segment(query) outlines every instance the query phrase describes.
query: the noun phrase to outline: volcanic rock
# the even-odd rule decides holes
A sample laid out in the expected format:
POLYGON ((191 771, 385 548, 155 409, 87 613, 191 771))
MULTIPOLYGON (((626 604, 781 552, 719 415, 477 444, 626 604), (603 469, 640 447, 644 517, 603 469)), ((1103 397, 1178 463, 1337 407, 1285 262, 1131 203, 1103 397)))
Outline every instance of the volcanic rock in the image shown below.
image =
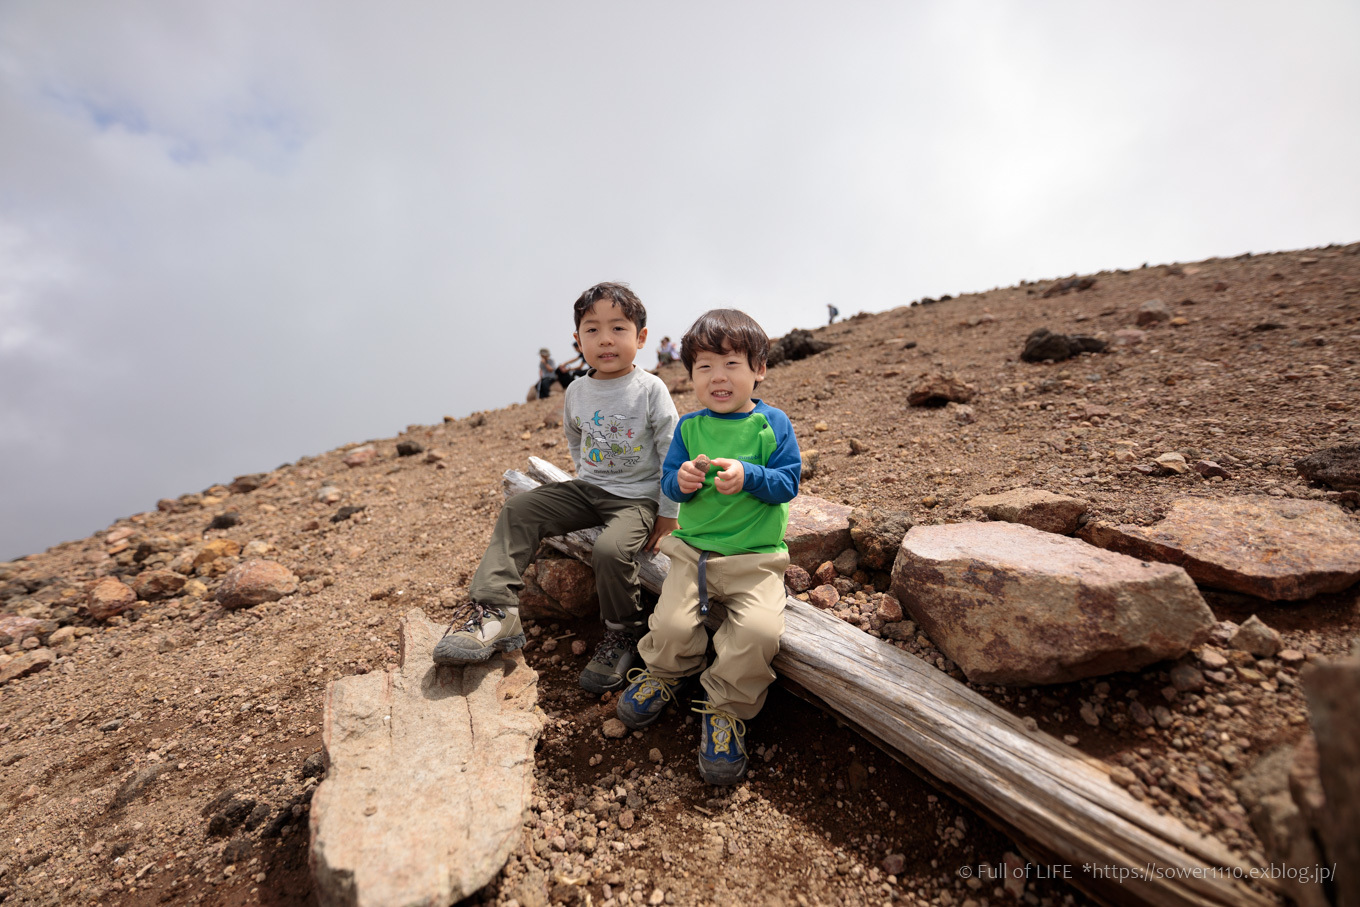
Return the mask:
POLYGON ((522 617, 551 620, 584 618, 599 614, 599 605, 595 574, 591 567, 573 558, 544 558, 530 565, 523 577, 526 586, 520 593, 522 617))
POLYGON ((1030 684, 1063 682, 1120 671, 1134 670, 1163 659, 1176 658, 1207 639, 1214 617, 1183 569, 1101 551, 1079 541, 1014 523, 958 523, 915 527, 905 537, 893 571, 892 591, 930 638, 973 682, 1030 684))
POLYGON ((890 570, 905 535, 914 525, 909 512, 900 510, 885 510, 875 507, 856 509, 848 518, 849 534, 855 548, 860 553, 860 567, 873 570, 890 570))
POLYGON ((139 574, 132 582, 132 589, 139 598, 149 601, 153 601, 174 596, 185 584, 187 577, 175 572, 167 570, 150 570, 139 574))
POLYGON ((852 545, 849 520, 853 508, 811 495, 800 494, 790 503, 789 518, 785 539, 791 562, 812 574, 821 563, 832 560, 852 545))
POLYGON ((1236 650, 1244 651, 1259 658, 1267 658, 1276 655, 1283 647, 1282 637, 1279 633, 1265 624, 1256 615, 1252 616, 1238 628, 1229 640, 1229 647, 1236 650))
POLYGON ((250 607, 269 601, 275 601, 296 591, 298 587, 298 578, 287 568, 277 562, 253 558, 242 563, 230 571, 224 576, 215 598, 224 608, 231 610, 250 607))
POLYGON ((1308 698, 1310 719, 1316 741, 1319 777, 1325 802, 1317 817, 1327 862, 1347 868, 1337 876, 1337 904, 1360 904, 1360 792, 1360 732, 1355 721, 1356 702, 1360 702, 1360 651, 1359 647, 1347 658, 1329 659, 1309 667, 1303 674, 1303 685, 1308 698))
POLYGON ((973 389, 957 378, 939 373, 925 374, 908 395, 908 402, 910 406, 939 408, 950 402, 959 403, 967 403, 973 396, 973 389))
POLYGON ((0 684, 5 684, 15 679, 33 674, 46 669, 56 661, 56 655, 50 649, 41 647, 20 654, 11 660, 0 666, 0 684))
POLYGON ((1349 444, 1318 451, 1295 461, 1294 468, 1308 480, 1324 484, 1338 490, 1360 490, 1360 444, 1349 444))
POLYGON ((1117 525, 1101 522, 1087 524, 1079 535, 1092 544, 1140 558, 1183 566, 1197 583, 1272 600, 1302 600, 1321 593, 1339 592, 1360 580, 1360 530, 1337 506, 1327 503, 1257 496, 1227 498, 1188 498, 1174 501, 1165 519, 1153 526, 1117 525))
POLYGON ((1039 328, 1032 332, 1026 340, 1020 357, 1025 362, 1062 361, 1084 352, 1106 352, 1107 346, 1105 341, 1086 335, 1067 335, 1054 333, 1045 328, 1039 328))
POLYGON ((1039 489, 1020 488, 993 495, 981 495, 969 501, 967 506, 980 510, 993 520, 1023 524, 1048 532, 1067 536, 1078 528, 1080 518, 1088 508, 1088 502, 1039 489))
POLYGON ((354 468, 366 465, 374 461, 378 458, 378 451, 374 445, 369 444, 358 447, 352 450, 349 454, 344 457, 342 462, 349 467, 354 468))
POLYGON ((87 601, 87 608, 94 619, 102 622, 132 607, 137 602, 137 593, 131 588, 113 577, 104 577, 95 583, 91 589, 87 601))
POLYGON ((1163 301, 1159 299, 1153 299, 1146 302, 1139 308, 1136 318, 1136 324, 1141 327, 1165 322, 1171 319, 1171 312, 1163 301))

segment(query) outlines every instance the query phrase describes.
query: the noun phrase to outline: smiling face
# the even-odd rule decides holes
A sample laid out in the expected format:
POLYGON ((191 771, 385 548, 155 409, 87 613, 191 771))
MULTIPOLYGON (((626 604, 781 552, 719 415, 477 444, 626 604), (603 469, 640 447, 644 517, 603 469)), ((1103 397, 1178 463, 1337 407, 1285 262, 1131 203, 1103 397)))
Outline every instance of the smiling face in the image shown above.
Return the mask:
POLYGON ((755 404, 752 395, 758 382, 765 377, 767 369, 763 362, 758 369, 752 369, 746 354, 733 352, 728 346, 722 354, 700 349, 695 356, 691 373, 696 394, 700 403, 715 413, 748 413, 754 410, 755 404))
POLYGON ((645 327, 640 330, 618 305, 611 301, 599 300, 581 318, 575 337, 588 363, 596 372, 592 377, 606 380, 628 374, 639 351, 645 347, 647 332, 645 327))

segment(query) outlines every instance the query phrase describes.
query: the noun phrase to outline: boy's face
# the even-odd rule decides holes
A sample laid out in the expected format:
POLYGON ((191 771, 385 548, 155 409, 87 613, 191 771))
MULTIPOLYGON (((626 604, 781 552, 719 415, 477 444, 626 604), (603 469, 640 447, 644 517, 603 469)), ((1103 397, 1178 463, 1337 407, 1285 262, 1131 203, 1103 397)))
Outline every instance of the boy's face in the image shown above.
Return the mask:
POLYGON ((588 364, 596 370, 594 377, 601 379, 620 377, 630 372, 638 352, 644 348, 648 329, 638 330, 634 324, 614 302, 602 300, 595 303, 584 315, 574 335, 588 364))
POLYGON ((767 370, 763 363, 757 370, 752 370, 745 353, 732 352, 729 346, 721 354, 702 350, 696 354, 691 372, 694 388, 700 404, 717 413, 745 413, 753 411, 755 406, 752 396, 757 383, 765 377, 767 370))

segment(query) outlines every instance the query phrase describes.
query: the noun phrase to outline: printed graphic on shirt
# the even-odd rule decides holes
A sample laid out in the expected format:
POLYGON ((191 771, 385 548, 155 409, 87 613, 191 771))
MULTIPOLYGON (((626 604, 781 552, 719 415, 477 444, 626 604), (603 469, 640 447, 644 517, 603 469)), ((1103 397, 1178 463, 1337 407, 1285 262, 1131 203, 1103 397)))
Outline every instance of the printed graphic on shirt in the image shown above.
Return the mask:
POLYGON ((581 458, 606 471, 636 465, 641 459, 642 446, 633 443, 638 430, 628 425, 633 418, 623 414, 603 415, 598 409, 592 417, 584 419, 578 416, 573 417, 574 424, 581 432, 581 458))

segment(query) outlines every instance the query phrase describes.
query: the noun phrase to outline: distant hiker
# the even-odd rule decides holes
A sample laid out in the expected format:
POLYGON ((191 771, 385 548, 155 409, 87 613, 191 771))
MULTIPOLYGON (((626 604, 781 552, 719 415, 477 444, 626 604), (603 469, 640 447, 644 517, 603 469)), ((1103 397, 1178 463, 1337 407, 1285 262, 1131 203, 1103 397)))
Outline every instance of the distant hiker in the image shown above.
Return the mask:
POLYGON ((829 318, 828 325, 833 324, 840 313, 838 309, 834 304, 827 304, 829 318))
POLYGON ((658 366, 662 366, 680 359, 680 353, 678 348, 674 342, 668 336, 662 338, 658 347, 658 366))
POLYGON ((791 500, 798 494, 802 462, 791 422, 784 413, 751 396, 767 372, 768 336, 754 320, 738 310, 720 309, 703 314, 682 338, 681 356, 703 409, 681 417, 662 468, 662 490, 667 497, 680 501, 680 527, 659 546, 672 562, 657 607, 637 648, 646 666, 633 670, 615 708, 618 719, 636 730, 652 725, 695 674, 708 698, 701 708, 700 775, 714 786, 738 783, 747 772, 746 723, 760 711, 775 675, 771 667, 784 626, 784 572, 790 561, 784 538, 791 500), (710 597, 725 602, 728 616, 712 637, 716 658, 706 667, 707 634, 704 624, 710 597))
POLYGON ((585 291, 575 303, 576 338, 590 368, 587 376, 566 388, 563 425, 578 478, 545 485, 509 498, 501 510, 489 545, 469 586, 469 616, 456 632, 457 618, 434 649, 433 660, 439 664, 463 665, 487 660, 495 651, 513 651, 526 644, 518 609, 523 574, 543 538, 605 524, 594 546, 592 560, 606 633, 579 679, 580 685, 594 695, 623 688, 627 671, 637 660, 637 641, 646 631, 638 581, 637 553, 656 549, 659 541, 676 528, 678 505, 661 493, 661 466, 679 418, 665 383, 633 364, 646 342, 646 309, 627 285, 603 282, 585 291))
POLYGON ((577 354, 573 359, 564 362, 556 367, 556 379, 564 390, 576 379, 585 375, 589 371, 584 355, 581 351, 579 343, 573 341, 573 348, 577 354))
POLYGON ((539 376, 537 386, 537 393, 538 399, 548 398, 552 385, 556 378, 555 365, 552 359, 548 348, 540 348, 539 353, 540 358, 539 365, 539 376))

